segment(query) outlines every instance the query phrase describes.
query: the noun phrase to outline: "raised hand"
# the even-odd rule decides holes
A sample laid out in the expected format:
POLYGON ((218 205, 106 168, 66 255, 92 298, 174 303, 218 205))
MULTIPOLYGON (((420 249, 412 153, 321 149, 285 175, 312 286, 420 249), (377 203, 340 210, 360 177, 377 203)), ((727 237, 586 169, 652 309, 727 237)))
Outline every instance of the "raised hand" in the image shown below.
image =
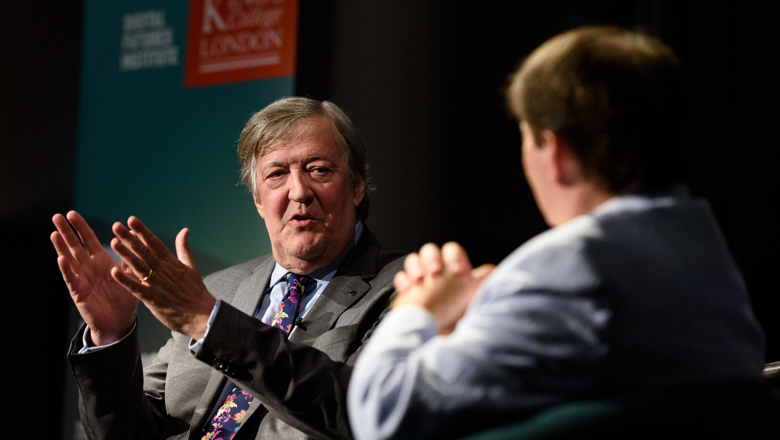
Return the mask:
POLYGON ((123 260, 123 265, 131 269, 125 272, 118 267, 111 268, 111 276, 146 305, 159 321, 169 328, 198 340, 205 332, 209 316, 216 301, 204 284, 195 263, 187 241, 189 231, 186 227, 180 231, 176 239, 177 258, 166 247, 137 217, 129 217, 128 222, 129 229, 117 221, 112 229, 117 238, 112 239, 111 246, 123 260))
POLYGON ((478 288, 495 266, 491 265, 484 265, 474 269, 464 249, 456 242, 448 242, 440 249, 435 245, 430 243, 423 246, 418 254, 413 252, 405 259, 404 270, 395 275, 394 282, 398 295, 392 306, 394 308, 403 305, 415 305, 423 307, 430 311, 439 324, 440 334, 449 334, 463 315, 478 288))
POLYGON ((117 341, 130 332, 134 323, 138 300, 110 276, 112 269, 122 273, 122 268, 109 256, 85 220, 76 211, 69 211, 66 217, 56 213, 52 220, 57 230, 50 237, 58 255, 57 262, 77 309, 88 326, 93 345, 104 345, 117 341), (72 230, 71 225, 75 228, 81 238, 82 244, 72 230))

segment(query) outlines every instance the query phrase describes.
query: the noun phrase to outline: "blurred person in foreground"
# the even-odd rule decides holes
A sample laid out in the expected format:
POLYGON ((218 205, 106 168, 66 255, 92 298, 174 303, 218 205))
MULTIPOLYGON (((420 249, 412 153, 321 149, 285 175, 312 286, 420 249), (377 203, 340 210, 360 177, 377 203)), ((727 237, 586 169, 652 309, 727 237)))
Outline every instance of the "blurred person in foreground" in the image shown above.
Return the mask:
POLYGON ((368 213, 366 151, 349 119, 335 104, 303 98, 288 98, 276 101, 249 119, 238 141, 243 183, 248 187, 269 234, 272 253, 201 278, 187 243, 188 229, 183 229, 176 238, 177 259, 140 220, 132 216, 126 225, 114 223, 111 246, 122 259, 121 267, 109 257, 84 219, 74 212, 53 217, 57 231, 50 236, 58 253, 58 263, 76 305, 85 322, 71 344, 69 358, 80 390, 80 415, 90 439, 344 439, 352 438, 346 412, 346 389, 354 361, 393 294, 392 277, 401 269, 402 255, 382 247, 364 223, 368 213), (140 299, 173 334, 149 367, 142 371, 135 311, 140 299), (77 230, 85 249, 70 226, 77 230))
MULTIPOLYGON (((707 202, 692 198, 681 181, 685 121, 684 78, 678 59, 669 48, 653 38, 612 27, 586 27, 557 35, 535 50, 512 77, 506 96, 522 135, 522 166, 541 213, 552 228, 522 245, 496 267, 485 266, 473 269, 465 252, 458 244, 427 245, 405 259, 404 269, 394 280, 399 295, 354 367, 348 398, 352 427, 358 439, 447 438, 525 418, 558 403, 595 396, 647 391, 727 381, 762 382, 764 340, 742 280, 707 202)), ((502 173, 505 163, 496 160, 495 170, 502 173)))

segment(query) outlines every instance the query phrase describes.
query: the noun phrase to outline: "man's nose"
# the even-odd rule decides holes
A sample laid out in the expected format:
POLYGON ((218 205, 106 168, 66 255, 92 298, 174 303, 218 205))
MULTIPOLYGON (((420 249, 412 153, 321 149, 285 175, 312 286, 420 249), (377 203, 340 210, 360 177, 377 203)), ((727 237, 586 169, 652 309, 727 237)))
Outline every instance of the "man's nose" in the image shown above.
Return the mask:
POLYGON ((301 203, 308 203, 313 197, 313 192, 311 188, 308 176, 305 172, 292 171, 288 180, 289 186, 288 199, 301 203))

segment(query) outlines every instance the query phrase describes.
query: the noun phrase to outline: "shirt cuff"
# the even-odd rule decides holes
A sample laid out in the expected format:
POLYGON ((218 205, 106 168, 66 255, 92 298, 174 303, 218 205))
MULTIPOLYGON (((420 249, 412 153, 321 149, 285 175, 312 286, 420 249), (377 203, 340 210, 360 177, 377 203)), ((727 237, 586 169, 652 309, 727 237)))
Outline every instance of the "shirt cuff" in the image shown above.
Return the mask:
POLYGON ((190 339, 189 348, 193 355, 197 353, 200 349, 205 339, 208 335, 210 329, 215 318, 221 303, 221 299, 217 299, 210 315, 209 319, 207 323, 207 328, 204 333, 203 337, 198 340, 190 339))
POLYGON ((410 344, 416 346, 424 343, 438 334, 439 329, 437 321, 425 307, 409 304, 396 307, 387 314, 383 319, 380 325, 370 339, 378 339, 388 342, 393 341, 398 342, 402 345, 410 344))
POLYGON ((90 346, 90 330, 87 325, 84 331, 82 341, 82 348, 78 352, 78 354, 83 354, 95 352, 112 346, 118 344, 127 338, 135 329, 137 325, 137 319, 136 317, 134 324, 129 333, 122 338, 112 343, 104 345, 98 346, 90 346))

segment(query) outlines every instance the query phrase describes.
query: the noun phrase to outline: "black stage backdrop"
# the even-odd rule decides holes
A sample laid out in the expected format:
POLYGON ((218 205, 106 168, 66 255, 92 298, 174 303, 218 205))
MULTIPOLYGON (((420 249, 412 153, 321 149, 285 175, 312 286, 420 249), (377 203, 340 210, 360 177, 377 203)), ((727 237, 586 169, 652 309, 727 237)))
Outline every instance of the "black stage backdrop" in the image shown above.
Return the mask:
MULTIPOLYGON (((773 208, 778 202, 780 151, 778 143, 780 41, 774 30, 780 19, 780 5, 773 1, 623 1, 467 2, 404 0, 377 2, 301 0, 297 94, 335 101, 349 112, 368 145, 374 190, 369 226, 387 245, 413 251, 426 242, 461 241, 477 263, 496 262, 545 227, 524 180, 520 162, 520 136, 503 106, 500 89, 518 61, 544 40, 561 31, 587 24, 616 24, 656 34, 677 51, 691 78, 689 149, 670 159, 687 163, 692 192, 709 199, 748 286, 755 310, 767 334, 767 362, 780 360, 780 329, 775 315, 780 309, 773 277, 780 239, 773 208)), ((67 334, 67 292, 56 268, 56 255, 48 240, 51 216, 72 207, 75 156, 82 7, 80 0, 45 1, 33 0, 5 5, 0 24, 2 64, 0 74, 0 218, 4 239, 2 271, 6 334, 12 339, 14 364, 24 369, 41 366, 46 373, 34 380, 34 390, 45 390, 48 403, 61 401, 67 334)), ((53 429, 39 437, 50 439, 59 431, 58 411, 48 411, 46 424, 53 429)), ((32 383, 21 380, 5 394, 17 398, 30 393, 32 383)))

